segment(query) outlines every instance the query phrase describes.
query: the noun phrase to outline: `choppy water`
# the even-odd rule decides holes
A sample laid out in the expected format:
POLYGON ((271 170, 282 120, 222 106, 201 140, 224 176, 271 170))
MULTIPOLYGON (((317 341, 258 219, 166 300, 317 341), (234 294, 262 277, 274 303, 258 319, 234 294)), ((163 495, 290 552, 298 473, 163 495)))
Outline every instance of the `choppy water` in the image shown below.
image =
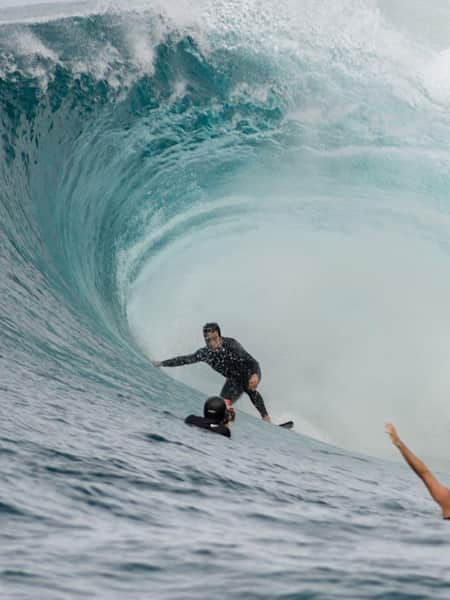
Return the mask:
POLYGON ((384 421, 393 419, 413 449, 430 461, 444 483, 448 483, 450 291, 450 143, 450 6, 437 0, 432 10, 422 2, 221 0, 181 1, 165 6, 159 2, 108 5, 92 3, 0 10, 0 401, 1 527, 0 588, 3 598, 419 598, 449 598, 449 529, 421 484, 398 459, 382 430, 384 421), (243 397, 231 441, 188 428, 182 422, 187 413, 200 412, 205 395, 217 392, 222 380, 203 365, 163 371, 152 368, 148 357, 164 358, 198 348, 202 323, 215 319, 262 362, 262 391, 274 420, 296 419, 295 433, 264 425, 243 397))

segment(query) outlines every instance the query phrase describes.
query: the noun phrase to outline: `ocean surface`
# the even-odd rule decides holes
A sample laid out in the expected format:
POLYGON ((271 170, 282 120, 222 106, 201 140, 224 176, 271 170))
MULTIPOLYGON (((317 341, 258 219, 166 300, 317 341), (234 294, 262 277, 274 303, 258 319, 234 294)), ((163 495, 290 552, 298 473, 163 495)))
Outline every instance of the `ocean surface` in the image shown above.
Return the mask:
POLYGON ((393 420, 407 444, 430 465, 444 484, 450 485, 450 5, 448 1, 390 0, 151 0, 139 2, 92 2, 0 7, 0 597, 7 599, 207 599, 450 598, 450 526, 384 433, 384 422, 393 420), (247 397, 240 398, 231 441, 184 425, 186 414, 201 413, 205 397, 219 392, 223 379, 204 365, 156 370, 150 362, 190 352, 202 346, 201 329, 205 321, 219 321, 224 335, 236 338, 260 361, 263 377, 260 388, 274 423, 294 418, 293 432, 262 422, 247 397))

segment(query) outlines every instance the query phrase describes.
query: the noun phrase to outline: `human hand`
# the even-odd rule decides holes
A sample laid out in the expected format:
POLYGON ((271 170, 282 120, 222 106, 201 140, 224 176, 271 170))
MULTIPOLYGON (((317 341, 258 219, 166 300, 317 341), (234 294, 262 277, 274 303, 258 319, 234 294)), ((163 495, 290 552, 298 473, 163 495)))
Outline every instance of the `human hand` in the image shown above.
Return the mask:
POLYGON ((259 383, 259 378, 258 374, 255 373, 251 375, 248 382, 248 389, 252 391, 256 390, 257 387, 259 383))
POLYGON ((229 399, 225 399, 224 397, 224 401, 226 406, 226 413, 227 415, 226 420, 226 424, 228 424, 232 423, 235 419, 236 415, 236 411, 232 406, 231 400, 229 399))
POLYGON ((386 423, 385 426, 386 433, 390 436, 392 443, 398 447, 401 442, 401 441, 397 432, 396 429, 392 423, 386 423))
POLYGON ((161 361, 158 361, 152 360, 150 361, 153 366, 158 368, 162 366, 162 365, 161 361))
POLYGON ((262 417, 263 420, 269 423, 271 423, 271 419, 269 415, 265 415, 267 416, 262 417))

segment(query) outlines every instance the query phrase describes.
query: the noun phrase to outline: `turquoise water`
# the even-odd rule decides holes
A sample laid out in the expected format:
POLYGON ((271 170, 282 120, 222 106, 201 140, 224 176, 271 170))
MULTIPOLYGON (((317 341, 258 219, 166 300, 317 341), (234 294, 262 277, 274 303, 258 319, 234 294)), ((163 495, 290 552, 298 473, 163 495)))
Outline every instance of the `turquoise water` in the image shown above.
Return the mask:
POLYGON ((393 419, 409 444, 435 468, 444 483, 448 481, 450 290, 450 160, 450 53, 447 47, 450 7, 438 1, 432 13, 421 3, 358 1, 320 2, 205 1, 116 5, 66 4, 0 10, 0 380, 2 429, 0 433, 2 549, 0 573, 6 598, 211 598, 372 598, 448 597, 448 530, 423 487, 397 458, 383 431, 383 422, 393 419), (275 422, 295 418, 295 433, 261 423, 247 399, 240 399, 231 442, 185 427, 185 414, 201 411, 205 395, 218 392, 222 379, 204 366, 155 370, 148 361, 192 351, 201 345, 201 325, 208 320, 219 320, 225 335, 236 337, 262 363, 262 392, 275 422))

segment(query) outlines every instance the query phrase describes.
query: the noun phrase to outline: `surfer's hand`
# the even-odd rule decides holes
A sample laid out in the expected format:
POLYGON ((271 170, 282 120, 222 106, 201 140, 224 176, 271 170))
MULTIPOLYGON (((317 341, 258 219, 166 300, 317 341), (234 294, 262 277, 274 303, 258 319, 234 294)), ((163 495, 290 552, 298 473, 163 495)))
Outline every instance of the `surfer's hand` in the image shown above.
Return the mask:
POLYGON ((248 382, 248 389, 251 391, 257 390, 256 389, 259 383, 259 378, 258 374, 255 373, 251 375, 248 382))
POLYGON ((385 426, 386 433, 389 435, 394 445, 398 446, 402 443, 397 432, 393 424, 391 423, 386 423, 385 426))
POLYGON ((236 416, 236 411, 234 408, 230 407, 226 409, 228 410, 227 411, 226 424, 231 423, 235 420, 236 416))
POLYGON ((152 360, 150 361, 153 366, 158 368, 162 366, 162 365, 161 361, 152 360))
POLYGON ((265 415, 267 416, 262 417, 263 420, 269 423, 271 423, 271 419, 269 415, 265 415))

